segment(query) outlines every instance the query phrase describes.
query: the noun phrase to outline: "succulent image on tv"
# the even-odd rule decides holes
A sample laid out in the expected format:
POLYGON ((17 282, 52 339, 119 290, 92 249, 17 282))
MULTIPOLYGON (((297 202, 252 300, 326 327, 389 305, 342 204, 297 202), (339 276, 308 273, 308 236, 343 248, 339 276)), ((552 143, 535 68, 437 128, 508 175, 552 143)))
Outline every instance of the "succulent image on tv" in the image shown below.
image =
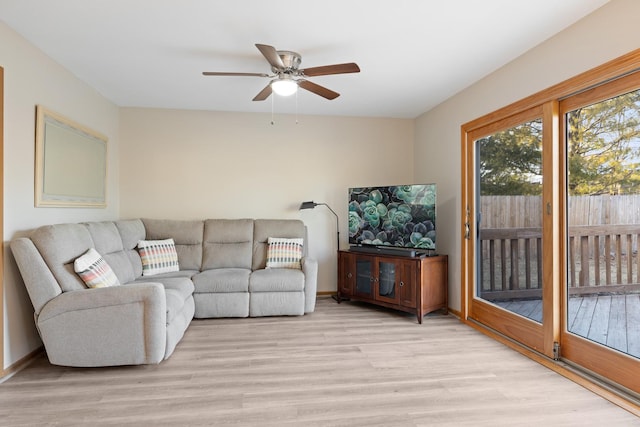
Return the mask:
POLYGON ((436 184, 416 184, 395 186, 349 188, 349 243, 359 245, 388 246, 436 250, 436 184))

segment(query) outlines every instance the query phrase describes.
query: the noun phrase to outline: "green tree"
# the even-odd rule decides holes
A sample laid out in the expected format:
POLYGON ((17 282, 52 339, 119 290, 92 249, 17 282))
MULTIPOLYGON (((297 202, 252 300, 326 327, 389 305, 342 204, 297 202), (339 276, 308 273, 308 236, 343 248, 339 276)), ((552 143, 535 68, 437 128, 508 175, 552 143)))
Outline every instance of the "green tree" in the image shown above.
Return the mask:
MULTIPOLYGON (((568 142, 567 159, 569 174, 569 191, 571 195, 621 194, 640 193, 640 90, 638 90, 571 111, 566 117, 568 142)), ((535 120, 501 131, 479 140, 480 179, 482 195, 540 195, 542 190, 542 152, 542 120, 535 120)))
POLYGON ((494 134, 478 141, 480 153, 480 178, 482 195, 540 195, 542 191, 541 149, 542 133, 542 120, 535 120, 494 134))
POLYGON ((574 110, 567 115, 568 142, 569 192, 573 195, 619 194, 640 192, 640 91, 635 91, 574 110))

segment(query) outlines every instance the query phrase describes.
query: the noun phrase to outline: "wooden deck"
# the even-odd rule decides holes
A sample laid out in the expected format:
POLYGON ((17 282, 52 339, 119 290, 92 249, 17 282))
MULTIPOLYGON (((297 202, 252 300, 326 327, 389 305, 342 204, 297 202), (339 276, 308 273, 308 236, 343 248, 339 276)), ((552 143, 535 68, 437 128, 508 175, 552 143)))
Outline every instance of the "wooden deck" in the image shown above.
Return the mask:
MULTIPOLYGON (((640 359, 640 294, 634 293, 623 295, 576 296, 569 298, 568 317, 569 331, 575 334, 636 357, 640 359)), ((539 298, 531 300, 516 300, 495 302, 495 304, 505 309, 536 321, 542 322, 542 302, 539 298)))

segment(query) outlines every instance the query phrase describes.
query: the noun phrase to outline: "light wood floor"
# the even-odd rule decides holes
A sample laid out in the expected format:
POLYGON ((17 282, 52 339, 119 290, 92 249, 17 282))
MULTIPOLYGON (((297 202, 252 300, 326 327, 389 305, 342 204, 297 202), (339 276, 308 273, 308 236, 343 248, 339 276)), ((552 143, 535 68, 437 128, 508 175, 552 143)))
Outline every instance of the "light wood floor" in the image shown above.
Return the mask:
POLYGON ((195 320, 169 360, 153 366, 83 369, 51 366, 44 356, 0 385, 0 426, 136 425, 141 426, 173 425, 250 426, 533 426, 640 425, 640 419, 572 382, 463 324, 451 315, 430 314, 420 326, 414 316, 353 302, 336 303, 331 298, 318 300, 317 312, 307 316, 245 319, 195 320))

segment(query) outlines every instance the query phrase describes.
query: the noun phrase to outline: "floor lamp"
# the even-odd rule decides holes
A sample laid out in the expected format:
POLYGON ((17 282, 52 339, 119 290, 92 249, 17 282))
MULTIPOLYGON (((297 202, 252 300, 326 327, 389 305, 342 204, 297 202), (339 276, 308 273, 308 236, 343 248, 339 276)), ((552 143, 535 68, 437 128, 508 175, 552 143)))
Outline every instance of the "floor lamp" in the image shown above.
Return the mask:
POLYGON ((317 203, 313 201, 307 201, 301 203, 299 210, 309 209, 313 209, 317 206, 321 205, 325 206, 332 212, 336 219, 337 244, 336 249, 337 247, 337 251, 339 251, 339 229, 338 216, 335 212, 328 204, 324 203, 317 203))
MULTIPOLYGON (((299 210, 309 209, 313 209, 317 206, 322 205, 327 207, 333 214, 336 218, 336 222, 337 244, 336 249, 338 252, 340 248, 339 243, 340 242, 339 237, 339 227, 338 216, 332 208, 328 204, 324 203, 317 203, 313 201, 306 201, 301 203, 299 210)), ((337 297, 335 295, 331 297, 337 301, 337 297)))

